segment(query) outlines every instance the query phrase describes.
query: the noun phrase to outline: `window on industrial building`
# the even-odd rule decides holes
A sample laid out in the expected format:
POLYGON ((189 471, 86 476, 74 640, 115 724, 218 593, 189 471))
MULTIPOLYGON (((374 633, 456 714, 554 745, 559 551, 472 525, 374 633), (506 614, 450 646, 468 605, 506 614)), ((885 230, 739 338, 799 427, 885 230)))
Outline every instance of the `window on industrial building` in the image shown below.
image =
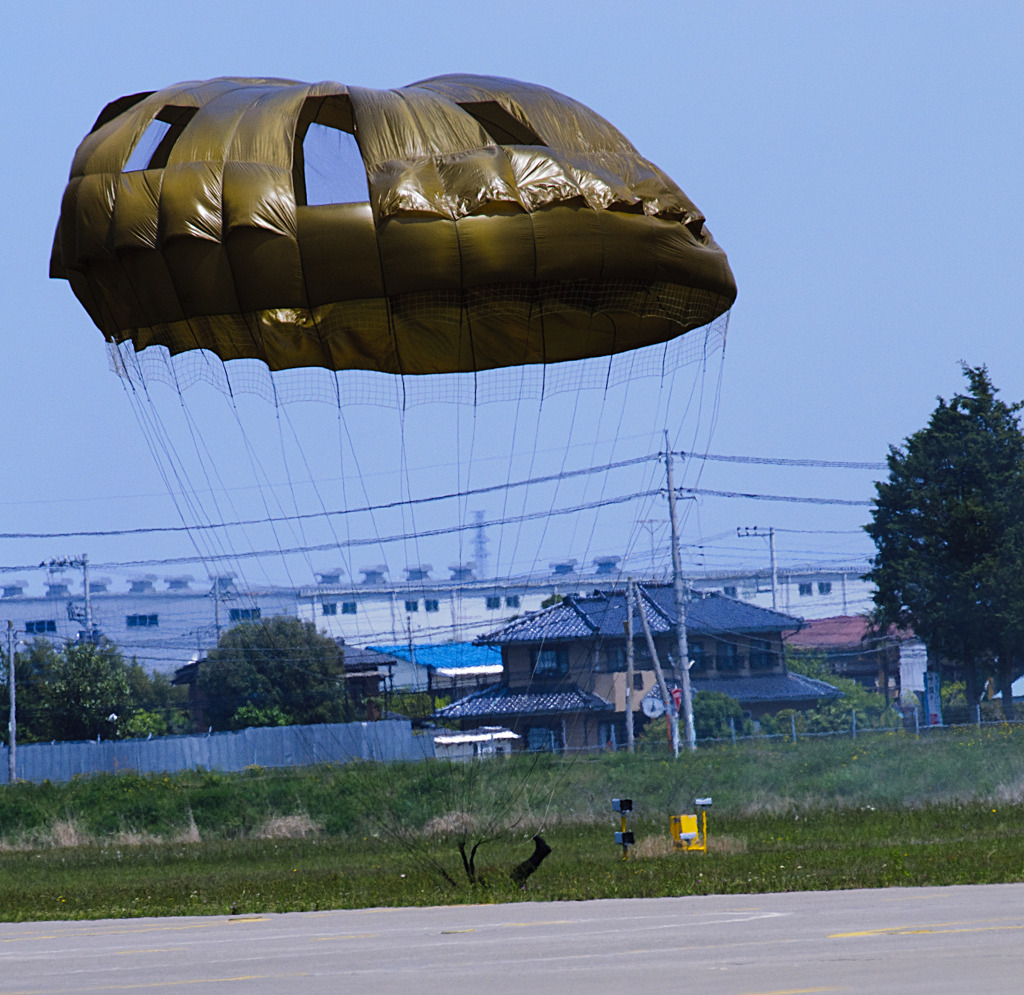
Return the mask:
POLYGON ((424 610, 427 612, 435 612, 439 611, 439 601, 436 599, 424 599, 424 610))
POLYGON ((737 598, 737 586, 724 586, 723 589, 723 594, 728 597, 733 598, 737 598))
POLYGON ((822 596, 830 595, 832 590, 832 582, 818 582, 817 586, 818 594, 822 596))
POLYGON ((338 606, 337 603, 330 603, 324 602, 322 605, 322 614, 325 616, 332 616, 337 615, 337 610, 338 606))
POLYGON ((812 583, 800 583, 798 586, 798 591, 800 596, 812 596, 813 592, 813 587, 812 583))
POLYGON ((501 605, 501 598, 497 596, 488 596, 486 599, 486 608, 490 610, 500 609, 501 605))
POLYGON ((519 609, 520 605, 520 595, 508 595, 505 600, 505 604, 507 608, 519 609))
POLYGON ((357 611, 357 604, 354 602, 343 602, 341 608, 342 615, 354 615, 357 611))
POLYGON ((251 608, 231 608, 229 611, 229 618, 231 622, 255 621, 261 617, 261 610, 257 607, 251 608))
POLYGON ((25 623, 25 630, 26 634, 43 634, 56 632, 56 624, 54 620, 34 620, 25 623))
POLYGON ((409 613, 418 612, 418 601, 414 600, 405 600, 405 611, 409 613))
POLYGON ((157 627, 159 624, 159 618, 157 614, 137 614, 126 616, 126 626, 130 628, 135 627, 157 627))

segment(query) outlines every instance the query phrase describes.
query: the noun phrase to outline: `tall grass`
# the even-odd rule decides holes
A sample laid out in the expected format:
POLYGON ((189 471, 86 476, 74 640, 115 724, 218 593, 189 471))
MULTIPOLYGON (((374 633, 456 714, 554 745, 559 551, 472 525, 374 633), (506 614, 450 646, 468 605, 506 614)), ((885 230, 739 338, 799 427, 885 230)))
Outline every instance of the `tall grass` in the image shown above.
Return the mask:
POLYGON ((196 771, 173 775, 105 775, 59 784, 18 784, 0 788, 0 918, 19 919, 272 911, 466 901, 469 887, 456 871, 446 884, 430 867, 459 867, 453 844, 467 825, 467 783, 484 806, 518 783, 515 806, 507 805, 507 819, 478 856, 479 883, 470 890, 475 901, 608 897, 1021 880, 1024 868, 1024 733, 995 727, 917 739, 899 733, 844 740, 759 743, 705 748, 684 756, 608 754, 577 757, 532 756, 528 769, 498 758, 465 766, 435 763, 322 767, 297 770, 252 769, 236 774, 196 771), (668 815, 690 810, 694 795, 712 795, 709 854, 674 854, 668 842, 668 815), (612 796, 634 798, 637 845, 626 862, 613 842, 612 796), (508 872, 532 850, 530 836, 540 830, 555 850, 522 893, 511 884, 508 872), (389 818, 400 812, 405 839, 389 834, 381 799, 393 796, 389 818))

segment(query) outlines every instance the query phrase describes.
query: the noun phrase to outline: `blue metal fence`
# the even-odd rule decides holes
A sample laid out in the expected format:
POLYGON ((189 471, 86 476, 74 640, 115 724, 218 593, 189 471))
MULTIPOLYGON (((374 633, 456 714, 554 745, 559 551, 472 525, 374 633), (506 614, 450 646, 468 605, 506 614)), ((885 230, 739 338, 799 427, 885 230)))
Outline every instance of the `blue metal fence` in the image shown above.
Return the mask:
MULTIPOLYGON (((16 777, 28 781, 66 781, 75 776, 129 770, 144 773, 177 771, 198 768, 235 771, 254 765, 269 767, 307 766, 322 763, 341 763, 357 760, 419 760, 435 755, 432 736, 414 736, 409 721, 389 720, 378 722, 283 726, 199 735, 159 737, 150 739, 22 744, 16 746, 16 777)), ((0 784, 9 783, 8 747, 0 747, 0 784)))

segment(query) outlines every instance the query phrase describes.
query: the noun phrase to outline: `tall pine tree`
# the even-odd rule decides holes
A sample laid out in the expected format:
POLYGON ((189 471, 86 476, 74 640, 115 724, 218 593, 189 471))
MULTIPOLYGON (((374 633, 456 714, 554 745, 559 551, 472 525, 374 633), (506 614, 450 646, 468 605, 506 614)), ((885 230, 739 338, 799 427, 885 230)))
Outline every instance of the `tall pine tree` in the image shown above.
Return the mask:
POLYGON ((930 657, 963 674, 970 702, 979 700, 985 678, 995 676, 1007 715, 1012 715, 1010 684, 1022 671, 1024 654, 1024 440, 1017 416, 1022 404, 1009 405, 999 400, 985 367, 963 367, 969 390, 946 401, 941 398, 926 427, 909 437, 903 446, 890 448, 888 480, 877 483, 871 524, 865 527, 877 547, 868 578, 875 583, 876 623, 913 629, 928 647, 930 657))

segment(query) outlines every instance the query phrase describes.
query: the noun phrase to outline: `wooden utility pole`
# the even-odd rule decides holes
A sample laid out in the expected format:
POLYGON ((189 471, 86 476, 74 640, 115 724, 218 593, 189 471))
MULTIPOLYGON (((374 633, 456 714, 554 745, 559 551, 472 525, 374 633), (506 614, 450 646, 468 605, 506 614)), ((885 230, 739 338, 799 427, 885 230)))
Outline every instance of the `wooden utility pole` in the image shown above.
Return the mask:
POLYGON ((634 719, 632 701, 634 666, 633 621, 633 603, 634 581, 631 576, 628 580, 626 603, 627 614, 624 625, 626 637, 626 677, 625 700, 625 723, 628 752, 635 753, 634 719))
MULTIPOLYGON (((674 602, 676 618, 675 624, 677 648, 675 674, 682 691, 682 706, 685 724, 687 746, 691 751, 696 749, 696 740, 692 706, 692 696, 689 672, 690 663, 688 653, 686 630, 686 604, 682 575, 676 504, 676 494, 673 478, 673 458, 666 429, 665 433, 666 449, 666 470, 671 532, 671 545, 673 573, 674 602)), ((678 712, 675 719, 678 723, 678 712)))
POLYGON ((670 727, 673 752, 678 758, 679 748, 678 711, 673 698, 669 691, 663 672, 638 588, 634 584, 632 593, 640 619, 662 698, 666 711, 666 717, 670 727))

